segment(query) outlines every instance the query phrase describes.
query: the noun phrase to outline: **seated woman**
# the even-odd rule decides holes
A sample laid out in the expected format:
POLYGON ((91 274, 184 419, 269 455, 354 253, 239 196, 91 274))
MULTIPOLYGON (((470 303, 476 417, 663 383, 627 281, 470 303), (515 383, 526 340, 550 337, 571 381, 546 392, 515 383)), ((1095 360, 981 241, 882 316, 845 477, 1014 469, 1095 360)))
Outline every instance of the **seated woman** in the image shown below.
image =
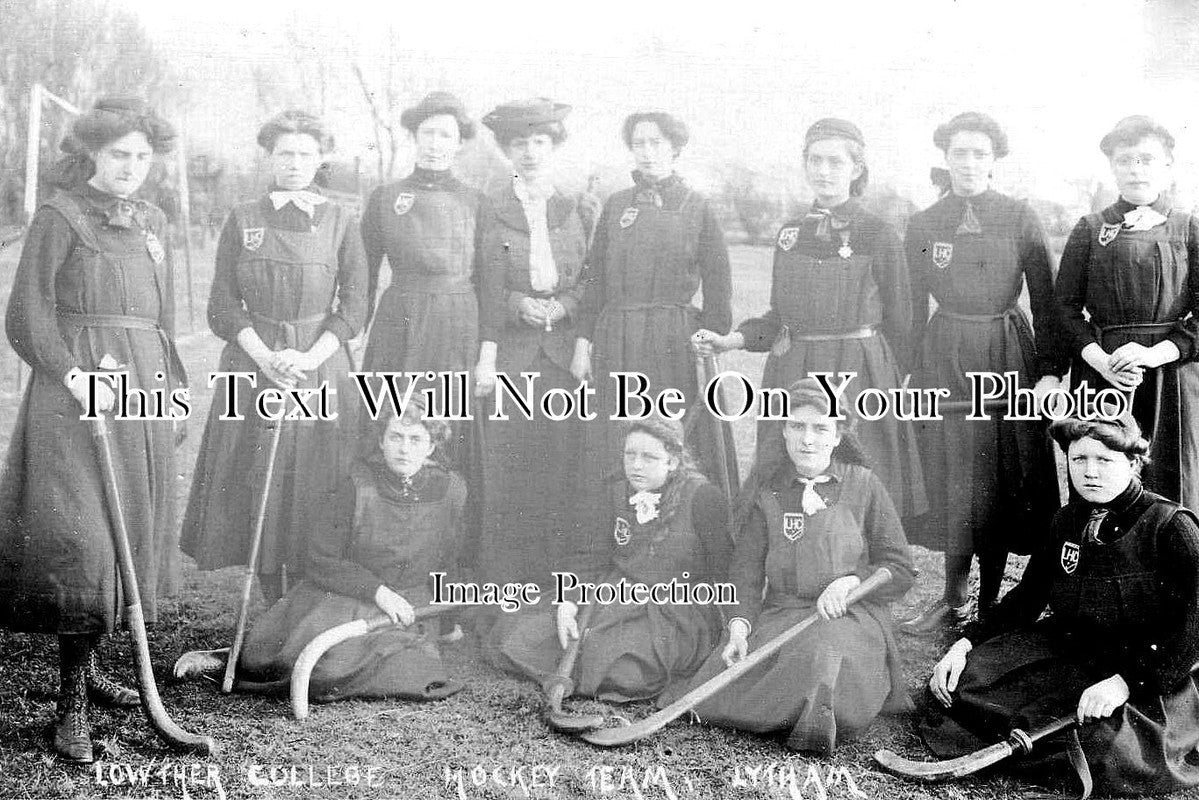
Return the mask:
POLYGON ((748 508, 737 541, 730 572, 740 602, 728 624, 729 638, 722 652, 714 653, 688 686, 679 686, 658 701, 664 704, 710 678, 815 611, 824 619, 743 676, 736 684, 697 706, 693 711, 706 723, 760 733, 783 733, 789 748, 828 754, 840 743, 861 733, 880 712, 909 709, 889 605, 907 592, 914 580, 909 550, 897 512, 880 479, 864 465, 838 421, 829 417, 827 398, 814 379, 804 378, 790 387, 790 420, 766 427, 754 473, 760 483, 747 487, 748 508), (857 604, 846 606, 846 596, 879 567, 889 568, 893 579, 857 604))
POLYGON ((1032 556, 1020 583, 1006 595, 991 618, 969 627, 936 666, 928 684, 935 701, 921 729, 927 744, 941 756, 958 755, 991 744, 1014 727, 1030 730, 1067 714, 1086 724, 1067 735, 1081 776, 1089 769, 1097 790, 1114 793, 1161 793, 1199 784, 1199 764, 1193 756, 1199 743, 1199 694, 1193 670, 1199 658, 1199 527, 1192 512, 1143 488, 1137 476, 1149 446, 1131 416, 1114 422, 1067 420, 1052 423, 1051 432, 1066 451, 1074 499, 1056 513, 1048 534, 1032 556))
MULTIPOLYGON (((335 645, 317 662, 310 683, 313 700, 326 701, 351 697, 399 697, 428 700, 447 698, 464 687, 448 678, 437 649, 436 626, 412 626, 414 607, 430 602, 429 572, 451 570, 457 562, 466 492, 461 478, 429 460, 450 429, 446 423, 425 418, 425 407, 414 396, 402 417, 380 417, 375 448, 355 463, 339 498, 338 526, 327 536, 312 537, 309 554, 311 567, 305 579, 283 596, 249 632, 238 668, 239 689, 286 693, 296 657, 315 636, 337 625, 386 613, 398 626, 335 645)), ((176 665, 176 675, 192 674, 197 669, 176 665)))
MULTIPOLYGON (((552 675, 570 640, 583 637, 573 676, 576 694, 621 702, 657 697, 672 681, 690 677, 719 640, 720 614, 714 605, 630 604, 597 605, 585 630, 580 630, 578 604, 567 600, 554 610, 537 608, 500 619, 488 641, 487 656, 499 668, 540 681, 552 675)), ((643 583, 712 583, 722 580, 732 547, 725 498, 695 468, 685 447, 683 426, 675 421, 652 419, 633 423, 624 439, 623 461, 626 490, 614 494, 610 567, 605 574, 582 574, 580 581, 643 583)))

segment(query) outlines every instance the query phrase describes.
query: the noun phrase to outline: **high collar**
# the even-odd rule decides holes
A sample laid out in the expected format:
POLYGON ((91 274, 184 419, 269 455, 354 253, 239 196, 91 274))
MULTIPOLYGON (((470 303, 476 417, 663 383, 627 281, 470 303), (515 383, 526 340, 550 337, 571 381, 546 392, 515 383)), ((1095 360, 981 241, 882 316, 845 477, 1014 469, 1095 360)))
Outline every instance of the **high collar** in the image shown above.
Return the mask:
MULTIPOLYGON (((507 182, 493 204, 496 216, 507 226, 515 230, 529 231, 529 225, 523 204, 517 196, 512 182, 507 182)), ((547 227, 551 230, 560 227, 574 209, 574 203, 556 190, 546 201, 547 227)))
POLYGON ((981 208, 985 208, 992 205, 1004 196, 992 188, 988 188, 980 194, 968 197, 956 195, 952 191, 941 200, 941 202, 955 208, 962 208, 968 202, 977 209, 981 208))
POLYGON ((267 191, 266 194, 268 195, 272 192, 277 192, 304 191, 323 196, 326 194, 317 183, 314 182, 301 189, 297 190, 292 190, 284 189, 273 183, 267 191))
POLYGON ((438 465, 427 463, 407 481, 387 467, 381 453, 376 453, 369 461, 373 481, 376 488, 383 497, 392 501, 408 501, 413 502, 424 499, 433 499, 446 479, 446 474, 438 465))
POLYGON ((840 220, 851 220, 857 216, 861 210, 861 206, 860 201, 856 198, 851 196, 847 201, 834 207, 827 209, 813 201, 809 213, 813 215, 822 215, 827 211, 834 218, 840 220))
POLYGON ((681 185, 682 181, 681 177, 676 173, 672 172, 669 176, 659 179, 652 178, 638 170, 634 170, 631 174, 635 184, 640 189, 654 189, 663 192, 675 186, 681 185))
POLYGON ((456 180, 451 169, 442 170, 431 170, 419 166, 415 166, 408 179, 424 187, 444 187, 454 184, 456 180))
MULTIPOLYGON (((780 469, 776 480, 775 487, 781 489, 787 489, 795 486, 802 485, 802 479, 788 458, 784 468, 780 469)), ((843 482, 846 471, 846 465, 834 459, 826 469, 819 475, 827 476, 835 482, 843 482)))
POLYGON ((85 181, 75 187, 74 191, 84 203, 85 211, 103 217, 106 225, 113 228, 148 228, 147 213, 150 205, 142 200, 123 198, 101 190, 85 181))
POLYGON ((1108 503, 1098 504, 1082 501, 1081 505, 1088 514, 1092 511, 1099 510, 1104 510, 1117 515, 1122 515, 1135 505, 1143 496, 1145 491, 1139 479, 1134 476, 1127 487, 1108 503))
MULTIPOLYGON (((1125 214, 1139 207, 1135 205, 1121 196, 1109 209, 1114 210, 1116 216, 1122 219, 1125 214)), ((1148 204, 1150 208, 1165 216, 1169 215, 1171 209, 1171 205, 1165 193, 1161 193, 1152 204, 1148 204)))

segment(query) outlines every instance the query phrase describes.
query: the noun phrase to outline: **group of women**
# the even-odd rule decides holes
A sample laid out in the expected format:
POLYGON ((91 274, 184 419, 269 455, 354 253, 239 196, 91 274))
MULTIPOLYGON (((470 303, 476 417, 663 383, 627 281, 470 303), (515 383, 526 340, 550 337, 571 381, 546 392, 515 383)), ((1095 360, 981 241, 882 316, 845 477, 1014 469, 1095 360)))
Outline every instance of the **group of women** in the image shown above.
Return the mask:
MULTIPOLYGON (((174 433, 170 419, 114 422, 120 482, 147 619, 154 620, 156 589, 169 591, 179 544, 204 569, 245 563, 259 523, 258 579, 271 608, 255 623, 238 666, 241 687, 271 692, 284 686, 297 653, 319 630, 384 612, 395 627, 333 648, 311 679, 316 698, 387 695, 434 700, 458 691, 438 648, 459 631, 417 621, 435 570, 463 580, 549 584, 554 569, 601 581, 728 581, 738 589, 735 607, 564 603, 469 617, 493 665, 539 681, 553 676, 566 650, 576 649, 575 691, 605 700, 670 702, 812 614, 822 620, 694 711, 712 724, 783 736, 788 747, 827 754, 887 711, 910 709, 890 607, 916 580, 908 540, 946 552, 944 597, 899 628, 918 636, 964 620, 971 556, 979 555, 978 617, 933 671, 921 729, 937 752, 950 752, 1068 712, 1088 723, 1071 740, 1107 788, 1151 792, 1198 784, 1199 696, 1191 670, 1199 656, 1199 528, 1188 509, 1199 490, 1193 415, 1199 336, 1199 222, 1170 204, 1171 134, 1146 117, 1126 117, 1101 141, 1122 196, 1115 205, 1081 220, 1066 245, 1056 282, 1044 229, 1028 205, 990 189, 991 170, 1009 148, 1002 127, 982 113, 959 114, 934 132, 950 177, 942 199, 910 220, 905 239, 861 204, 868 174, 864 134, 848 120, 822 119, 807 129, 801 153, 814 204, 777 234, 769 308, 733 329, 729 257, 713 206, 673 170, 689 132, 663 111, 630 114, 621 131, 635 163, 634 186, 611 195, 597 218, 550 181, 570 107, 545 98, 502 104, 483 118, 514 174, 488 198, 452 176, 454 156, 476 127, 457 97, 436 91, 400 116, 415 145, 414 172, 370 195, 361 224, 314 182, 333 143, 320 119, 291 109, 266 122, 258 135, 275 182, 265 196, 234 209, 218 243, 208 322, 225 343, 218 368, 253 372, 260 387, 333 387, 338 421, 264 421, 246 405, 239 420, 209 415, 178 545, 173 510, 174 433), (811 371, 857 372, 858 387, 943 386, 963 400, 968 371, 1015 372, 1042 394, 1070 377, 1130 393, 1133 413, 1116 421, 1054 423, 1069 466, 1070 502, 1059 510, 1052 443, 1039 421, 965 421, 950 402, 945 422, 835 420, 811 371), (611 422, 615 371, 635 371, 697 399, 696 358, 738 348, 769 352, 761 385, 787 390, 790 417, 760 423, 752 469, 743 486, 725 462, 732 498, 713 485, 733 441, 697 403, 679 422, 655 417, 623 427, 611 422), (345 380, 365 331, 364 371, 469 373, 477 396, 495 392, 500 373, 538 372, 537 397, 593 380, 600 419, 591 423, 520 417, 441 423, 421 401, 367 420, 345 380), (997 603, 1009 551, 1033 554, 1020 585, 997 603), (883 566, 892 576, 882 588, 852 603, 852 591, 883 566), (385 256, 391 281, 375 305, 385 256), (1016 305, 1026 289, 1033 322, 1016 305)), ((123 624, 103 488, 80 409, 89 400, 85 372, 124 371, 134 389, 185 381, 173 341, 171 272, 161 213, 133 196, 172 129, 137 99, 108 98, 74 122, 56 192, 32 220, 7 313, 8 338, 33 369, 0 488, 0 613, 7 628, 59 635, 61 685, 53 748, 69 762, 91 761, 89 704, 136 704, 137 694, 102 675, 93 659, 96 640, 123 624)), ((100 381, 95 402, 106 413, 115 397, 100 381)))

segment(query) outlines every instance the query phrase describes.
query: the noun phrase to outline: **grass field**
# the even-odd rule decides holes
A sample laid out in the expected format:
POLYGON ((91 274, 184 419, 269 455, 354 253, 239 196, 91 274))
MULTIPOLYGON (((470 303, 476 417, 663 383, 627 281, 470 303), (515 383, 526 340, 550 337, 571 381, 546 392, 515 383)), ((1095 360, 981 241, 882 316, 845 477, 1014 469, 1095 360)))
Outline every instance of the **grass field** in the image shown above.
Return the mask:
MULTIPOLYGON (((170 684, 166 677, 175 658, 184 650, 227 645, 236 612, 239 576, 236 570, 200 574, 188 563, 183 592, 166 606, 160 624, 151 631, 151 647, 166 705, 184 727, 216 737, 222 750, 213 758, 178 757, 158 742, 138 712, 96 712, 94 735, 103 756, 94 768, 71 768, 58 763, 48 749, 44 731, 52 717, 57 686, 56 649, 51 637, 0 634, 0 797, 207 798, 576 798, 869 798, 875 800, 1011 798, 1039 791, 1072 792, 1065 781, 1041 786, 994 774, 928 790, 873 771, 870 756, 880 746, 918 757, 924 752, 908 718, 882 718, 862 740, 843 746, 831 760, 811 759, 788 751, 773 740, 682 723, 624 750, 603 751, 548 731, 539 718, 543 703, 539 688, 500 675, 483 663, 471 638, 447 648, 447 664, 469 688, 444 702, 433 704, 351 701, 316 707, 306 723, 292 721, 286 701, 255 696, 222 696, 213 683, 170 684)), ((195 257, 198 313, 195 331, 188 331, 183 281, 179 280, 183 358, 193 378, 195 405, 190 434, 179 457, 178 493, 182 512, 209 399, 202 377, 215 366, 220 343, 202 328, 212 250, 204 248, 195 257)), ((740 319, 765 309, 769 278, 770 250, 734 247, 734 315, 740 319)), ((919 582, 895 613, 902 618, 937 594, 943 577, 941 559, 918 548, 919 582)), ((946 641, 900 640, 911 690, 918 693, 946 641)), ((0 358, 0 437, 8 441, 17 406, 13 354, 5 348, 0 358)), ((102 661, 133 681, 125 637, 111 637, 102 649, 102 661)), ((758 379, 763 358, 750 354, 733 354, 723 364, 758 379)), ((736 426, 738 458, 747 467, 753 446, 753 422, 745 421, 736 426)), ((6 295, 15 261, 13 253, 0 251, 0 291, 6 295)), ((649 709, 642 705, 621 709, 626 716, 643 716, 649 709)), ((596 702, 578 702, 575 708, 596 709, 596 702)))

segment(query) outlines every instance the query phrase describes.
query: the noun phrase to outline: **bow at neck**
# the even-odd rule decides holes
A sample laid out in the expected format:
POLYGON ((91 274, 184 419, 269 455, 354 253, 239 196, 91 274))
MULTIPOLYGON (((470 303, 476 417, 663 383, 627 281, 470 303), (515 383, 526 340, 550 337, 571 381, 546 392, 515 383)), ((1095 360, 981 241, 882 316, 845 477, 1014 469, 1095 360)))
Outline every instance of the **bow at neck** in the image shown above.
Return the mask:
POLYGON ((815 236, 819 241, 830 241, 832 237, 832 231, 844 231, 850 227, 855 209, 853 202, 849 201, 832 209, 823 208, 813 205, 804 219, 816 222, 815 236))
POLYGON ((272 190, 269 194, 270 201, 277 212, 289 203, 290 203, 313 219, 315 216, 316 207, 327 202, 327 198, 315 192, 307 190, 272 190))
POLYGON ((660 179, 650 177, 639 171, 633 171, 632 176, 638 190, 635 196, 635 203, 651 204, 658 208, 662 208, 664 203, 664 195, 667 190, 678 183, 680 179, 675 173, 660 179))
POLYGON ((659 517, 659 504, 663 493, 643 490, 636 493, 630 497, 628 503, 635 508, 637 522, 643 525, 659 517))
POLYGON ((825 474, 810 478, 798 477, 799 482, 805 485, 801 501, 802 510, 805 515, 810 516, 828 508, 826 501, 816 490, 817 485, 830 482, 833 476, 825 474))
POLYGON ((82 194, 94 212, 104 217, 104 223, 107 227, 119 229, 130 229, 137 228, 145 230, 149 229, 148 214, 149 204, 144 201, 120 197, 102 191, 89 184, 85 184, 82 189, 82 194))
POLYGON ((1167 217, 1150 205, 1143 205, 1135 208, 1125 213, 1123 219, 1124 228, 1131 231, 1146 231, 1163 224, 1167 221, 1167 217))

